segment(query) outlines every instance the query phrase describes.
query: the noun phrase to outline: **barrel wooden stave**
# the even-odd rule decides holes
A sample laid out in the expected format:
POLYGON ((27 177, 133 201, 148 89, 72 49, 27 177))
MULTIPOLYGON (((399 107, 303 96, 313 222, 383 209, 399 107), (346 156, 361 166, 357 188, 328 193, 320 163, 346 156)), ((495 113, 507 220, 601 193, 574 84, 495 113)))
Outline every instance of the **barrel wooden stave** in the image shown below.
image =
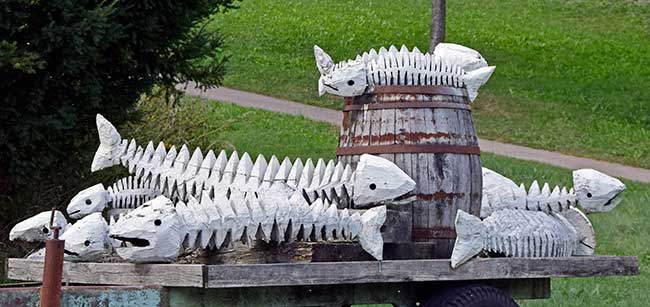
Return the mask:
MULTIPOLYGON (((392 161, 416 181, 416 191, 417 199, 413 204, 397 207, 401 211, 410 212, 412 217, 411 242, 431 242, 433 247, 431 257, 446 258, 450 256, 455 234, 453 230, 455 216, 458 208, 477 216, 480 210, 482 181, 481 164, 479 155, 443 153, 382 153, 378 155, 392 161)), ((349 147, 387 145, 410 145, 437 144, 474 147, 479 147, 470 110, 446 108, 402 108, 400 109, 384 109, 352 110, 345 112, 339 140, 339 147, 349 147)), ((441 102, 469 104, 468 97, 444 95, 399 93, 367 95, 346 99, 346 104, 365 104, 399 102, 441 102)), ((356 165, 361 155, 346 155, 338 157, 340 161, 356 165)))

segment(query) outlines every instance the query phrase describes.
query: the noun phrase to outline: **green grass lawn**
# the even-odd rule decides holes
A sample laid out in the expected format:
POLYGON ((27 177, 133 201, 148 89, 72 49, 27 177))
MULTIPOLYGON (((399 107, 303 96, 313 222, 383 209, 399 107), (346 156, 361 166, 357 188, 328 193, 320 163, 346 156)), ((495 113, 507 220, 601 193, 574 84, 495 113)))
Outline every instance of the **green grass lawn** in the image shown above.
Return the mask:
MULTIPOLYGON (((214 144, 211 148, 222 146, 242 152, 246 151, 254 155, 261 153, 268 157, 272 154, 279 156, 322 158, 333 159, 339 129, 328 124, 318 123, 302 118, 259 110, 243 108, 228 104, 208 103, 202 99, 187 97, 178 112, 176 118, 187 118, 192 120, 182 120, 174 124, 176 131, 191 131, 200 138, 178 137, 179 132, 170 132, 167 119, 158 117, 169 113, 145 104, 142 108, 154 112, 145 117, 150 119, 126 129, 124 136, 139 135, 151 130, 153 134, 139 138, 144 140, 159 133, 165 134, 164 140, 177 143, 185 139, 193 139, 192 145, 214 144)), ((624 201, 611 213, 590 215, 596 230, 599 243, 597 247, 597 254, 634 255, 639 257, 641 276, 630 277, 554 279, 552 283, 552 299, 544 301, 521 302, 526 306, 646 306, 647 291, 650 287, 650 244, 646 241, 650 236, 650 211, 647 207, 650 203, 650 185, 644 185, 628 181, 624 201)), ((528 184, 535 179, 561 185, 571 186, 571 171, 541 164, 496 156, 489 154, 482 154, 483 165, 491 168, 516 181, 528 184)))
MULTIPOLYGON (((650 1, 619 1, 615 3, 599 0, 569 1, 510 1, 506 0, 462 1, 448 1, 447 41, 463 44, 479 50, 497 70, 474 104, 478 133, 481 137, 650 168, 650 30, 650 1)), ((337 61, 353 57, 362 51, 392 44, 404 44, 425 50, 428 45, 428 31, 430 4, 429 0, 384 1, 248 0, 241 3, 241 8, 216 17, 208 28, 221 28, 226 36, 226 50, 231 56, 225 84, 232 87, 332 108, 340 108, 342 100, 329 97, 317 97, 317 73, 311 47, 317 43, 337 61)))

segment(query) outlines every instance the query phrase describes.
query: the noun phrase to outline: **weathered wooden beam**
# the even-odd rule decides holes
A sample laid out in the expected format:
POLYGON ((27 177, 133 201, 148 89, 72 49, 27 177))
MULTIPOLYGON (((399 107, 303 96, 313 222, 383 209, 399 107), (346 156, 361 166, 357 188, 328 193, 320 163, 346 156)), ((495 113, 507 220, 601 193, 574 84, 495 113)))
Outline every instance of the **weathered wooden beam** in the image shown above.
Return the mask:
MULTIPOLYGON (((79 263, 65 262, 63 270, 63 283, 119 285, 146 285, 172 287, 203 287, 203 265, 185 264, 142 264, 120 263, 79 263)), ((42 281, 43 262, 38 260, 18 259, 8 259, 7 268, 7 275, 9 279, 33 281, 42 281)))
MULTIPOLYGON (((376 283, 426 282, 433 281, 441 282, 491 280, 540 279, 555 277, 584 277, 638 274, 637 257, 601 256, 557 258, 501 258, 475 259, 454 270, 450 268, 449 259, 339 262, 221 265, 152 264, 140 265, 125 263, 64 263, 64 282, 90 284, 121 285, 156 285, 170 287, 197 287, 220 288, 321 285, 376 283)), ((39 281, 42 275, 42 262, 24 259, 8 259, 8 279, 39 281)))
POLYGON ((278 286, 373 283, 424 281, 444 281, 539 278, 562 277, 582 277, 638 274, 637 257, 597 256, 595 257, 546 258, 503 258, 475 259, 454 270, 451 269, 449 260, 438 259, 430 260, 403 260, 375 262, 332 262, 297 264, 230 265, 207 265, 207 280, 206 287, 211 288, 278 286))

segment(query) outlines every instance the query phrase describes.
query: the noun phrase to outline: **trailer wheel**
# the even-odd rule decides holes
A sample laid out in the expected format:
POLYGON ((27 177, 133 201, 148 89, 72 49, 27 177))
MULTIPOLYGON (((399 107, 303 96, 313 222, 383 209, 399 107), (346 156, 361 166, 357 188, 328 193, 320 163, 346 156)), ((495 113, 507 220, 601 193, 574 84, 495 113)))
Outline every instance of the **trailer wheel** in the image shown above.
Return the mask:
POLYGON ((519 306, 508 294, 503 291, 493 287, 481 285, 471 285, 448 289, 432 297, 423 307, 509 307, 517 307, 519 306))

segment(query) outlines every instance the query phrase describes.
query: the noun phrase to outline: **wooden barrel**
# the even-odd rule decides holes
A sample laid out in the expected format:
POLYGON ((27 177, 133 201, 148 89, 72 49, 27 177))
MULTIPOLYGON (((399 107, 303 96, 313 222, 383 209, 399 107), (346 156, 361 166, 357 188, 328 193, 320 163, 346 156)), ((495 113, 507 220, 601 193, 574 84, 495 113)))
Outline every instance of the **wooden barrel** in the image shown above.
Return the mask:
POLYGON ((400 205, 398 210, 410 213, 410 235, 404 234, 412 242, 429 242, 423 254, 422 247, 415 257, 449 258, 455 238, 454 221, 458 209, 478 216, 481 203, 482 179, 480 151, 471 113, 469 98, 465 89, 441 86, 378 86, 373 89, 371 94, 346 99, 337 155, 339 161, 355 165, 361 154, 366 153, 378 155, 394 162, 416 181, 416 201, 409 205, 400 205))

